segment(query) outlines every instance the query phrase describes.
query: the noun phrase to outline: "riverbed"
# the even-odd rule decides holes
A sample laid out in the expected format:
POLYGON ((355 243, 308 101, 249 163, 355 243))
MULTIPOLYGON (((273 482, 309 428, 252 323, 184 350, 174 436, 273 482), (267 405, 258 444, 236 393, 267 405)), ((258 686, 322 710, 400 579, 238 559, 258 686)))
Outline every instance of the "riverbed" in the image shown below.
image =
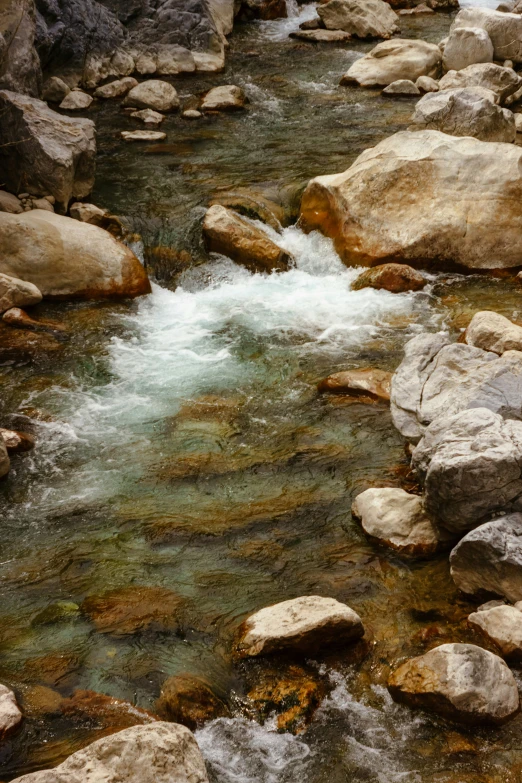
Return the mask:
MULTIPOLYGON (((293 224, 302 188, 312 176, 346 170, 361 151, 408 125, 414 101, 383 98, 378 92, 337 86, 342 73, 373 44, 313 45, 287 38, 314 11, 308 7, 286 20, 240 24, 231 36, 225 73, 172 79, 181 96, 197 94, 216 84, 240 84, 250 98, 247 112, 190 122, 174 115, 165 120, 166 143, 152 146, 124 145, 118 133, 136 126, 110 102, 92 109, 98 132, 99 154, 94 202, 121 216, 142 239, 137 252, 160 246, 192 258, 188 269, 173 269, 164 256, 144 253, 155 280, 152 294, 130 304, 41 305, 36 312, 62 322, 68 331, 61 354, 49 361, 1 367, 2 409, 5 422, 33 428, 39 442, 36 451, 16 461, 1 489, 3 527, 0 613, 1 679, 21 693, 38 683, 69 696, 77 687, 108 694, 152 711, 165 678, 183 672, 204 676, 231 706, 232 716, 210 722, 196 733, 214 783, 336 783, 516 783, 522 779, 522 717, 501 728, 469 730, 392 703, 385 686, 390 670, 406 656, 421 653, 427 640, 474 641, 464 621, 474 605, 458 594, 450 578, 446 552, 427 561, 400 557, 369 542, 349 512, 354 496, 369 486, 400 486, 415 490, 401 438, 392 425, 388 407, 320 398, 316 383, 336 370, 370 366, 392 371, 400 362, 405 342, 420 332, 442 330, 457 338, 475 311, 489 308, 520 321, 520 290, 509 277, 431 275, 423 292, 396 295, 371 289, 350 290, 360 270, 345 268, 326 237, 304 234, 293 224), (230 658, 234 635, 241 619, 262 606, 305 594, 329 595, 352 606, 371 630, 372 646, 362 661, 340 656, 305 662, 307 670, 324 683, 325 695, 308 729, 298 734, 278 733, 270 716, 263 726, 249 708, 247 694, 252 672, 230 658), (295 257, 295 267, 283 274, 254 275, 224 258, 207 258, 200 236, 201 216, 212 199, 241 189, 281 200, 289 219, 277 241, 295 257), (181 598, 183 621, 178 631, 117 637, 97 632, 79 608, 87 596, 140 585, 168 588, 181 598)), ((2 780, 56 763, 101 734, 96 724, 40 715, 26 718, 22 731, 0 749, 2 780)), ((437 42, 447 34, 452 16, 401 17, 402 35, 437 42)))

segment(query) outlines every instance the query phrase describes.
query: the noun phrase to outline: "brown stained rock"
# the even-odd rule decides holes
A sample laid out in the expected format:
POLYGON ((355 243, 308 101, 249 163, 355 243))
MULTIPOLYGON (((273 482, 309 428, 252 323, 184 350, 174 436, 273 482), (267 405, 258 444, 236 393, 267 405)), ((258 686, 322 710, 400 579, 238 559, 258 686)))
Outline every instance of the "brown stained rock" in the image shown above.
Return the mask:
POLYGON ((280 668, 262 673, 260 680, 248 693, 248 698, 263 721, 275 712, 277 716, 277 727, 279 731, 298 733, 306 728, 311 721, 316 710, 324 694, 324 686, 318 677, 299 666, 291 666, 282 672, 280 668))
POLYGON ((61 713, 61 707, 64 700, 62 695, 57 691, 47 686, 39 685, 35 685, 22 690, 22 705, 24 712, 27 716, 39 718, 61 713))
POLYGON ((224 717, 230 714, 227 706, 214 692, 210 684, 204 678, 192 675, 188 672, 168 678, 162 687, 160 696, 156 703, 156 708, 159 714, 169 720, 186 726, 193 731, 199 728, 209 721, 219 717, 224 717))
POLYGON ((322 393, 339 394, 347 395, 363 399, 368 397, 370 401, 390 402, 392 373, 374 368, 365 368, 338 372, 329 376, 318 384, 318 391, 322 393))
POLYGON ((352 284, 352 290, 360 290, 364 288, 369 287, 379 290, 384 289, 393 293, 400 293, 421 290, 426 284, 426 279, 416 270, 405 264, 390 263, 376 266, 364 271, 352 284))
POLYGON ((99 596, 90 596, 83 601, 81 608, 94 624, 98 632, 120 636, 149 631, 176 631, 179 627, 179 617, 182 600, 177 594, 167 589, 159 587, 134 586, 111 591, 99 596))
POLYGON ((0 428, 0 437, 3 441, 8 453, 9 454, 26 452, 32 450, 35 446, 35 441, 34 437, 26 433, 0 428))
POLYGON ((18 307, 12 307, 3 314, 2 319, 4 323, 16 328, 44 332, 64 332, 64 327, 57 323, 42 320, 38 320, 31 318, 26 311, 18 307))
POLYGON ((0 323, 0 361, 29 361, 33 362, 46 361, 64 348, 63 344, 50 335, 22 330, 14 329, 6 324, 0 323))
POLYGON ((159 720, 155 715, 128 702, 103 694, 88 690, 76 690, 70 698, 62 699, 60 707, 61 713, 70 720, 90 723, 105 729, 124 729, 136 725, 150 724, 159 720))
POLYGON ((271 240, 263 230, 253 225, 231 210, 219 205, 214 205, 208 209, 203 222, 203 232, 209 250, 226 256, 243 265, 253 272, 285 271, 289 268, 291 257, 288 253, 271 240))
POLYGON ((26 662, 23 671, 24 679, 50 686, 62 685, 73 677, 80 667, 80 659, 75 653, 52 653, 45 655, 30 659, 26 662))

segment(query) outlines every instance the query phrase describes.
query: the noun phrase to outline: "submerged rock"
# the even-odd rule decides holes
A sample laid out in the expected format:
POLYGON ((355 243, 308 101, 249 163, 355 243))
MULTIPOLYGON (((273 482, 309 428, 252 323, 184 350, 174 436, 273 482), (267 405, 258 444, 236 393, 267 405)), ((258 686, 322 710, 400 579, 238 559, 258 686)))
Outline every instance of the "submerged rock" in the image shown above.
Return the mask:
POLYGON ((0 212, 0 273, 27 280, 39 288, 44 297, 79 298, 133 297, 150 293, 150 284, 143 266, 129 248, 119 242, 108 232, 96 226, 40 210, 34 210, 19 216, 0 212), (38 264, 33 263, 38 257, 38 264))
POLYGON ((470 65, 458 71, 450 70, 439 80, 439 87, 440 91, 461 88, 481 87, 490 90, 497 95, 498 100, 502 103, 517 90, 521 82, 520 78, 511 68, 505 68, 494 63, 470 65))
POLYGON ((147 711, 137 707, 129 702, 90 690, 75 690, 70 697, 62 699, 60 706, 60 713, 68 719, 77 722, 84 722, 105 729, 124 729, 132 726, 149 724, 159 721, 158 717, 147 711))
POLYGON ((333 239, 338 253, 346 264, 371 266, 387 261, 420 263, 438 268, 455 265, 470 269, 519 267, 522 263, 522 183, 518 172, 522 164, 522 150, 514 145, 487 143, 469 137, 459 138, 431 130, 397 133, 362 153, 345 173, 316 177, 309 183, 302 198, 300 224, 307 233, 316 229, 333 239))
POLYGON ((201 111, 234 111, 244 109, 247 100, 245 94, 242 89, 234 85, 222 85, 224 86, 215 87, 209 90, 204 96, 201 103, 201 111))
POLYGON ((342 371, 331 375, 318 384, 318 391, 322 393, 343 394, 359 398, 368 398, 374 401, 383 401, 388 402, 390 398, 392 376, 389 372, 373 368, 342 371))
POLYGON ((451 29, 444 48, 443 59, 443 66, 446 71, 453 70, 457 71, 476 63, 491 63, 494 58, 494 51, 492 42, 488 33, 484 29, 473 27, 459 27, 451 29))
POLYGON ((0 314, 14 307, 25 307, 37 304, 42 300, 42 293, 36 286, 31 283, 0 273, 0 314))
POLYGON ((99 596, 88 596, 81 605, 82 612, 93 622, 98 632, 121 636, 142 632, 173 631, 179 628, 179 617, 183 601, 177 594, 167 589, 158 587, 134 586, 107 592, 99 596))
POLYGON ((513 717, 519 710, 519 698, 518 689, 513 675, 503 660, 493 653, 471 644, 444 644, 423 655, 408 661, 400 666, 390 677, 388 687, 393 698, 414 707, 422 708, 465 723, 488 723, 501 724, 513 717))
POLYGON ((475 612, 469 615, 468 622, 471 626, 480 630, 489 641, 495 644, 506 658, 520 659, 522 655, 522 611, 514 606, 502 605, 475 612))
POLYGON ((103 738, 72 755, 56 768, 28 774, 16 779, 16 783, 112 783, 173 783, 208 783, 204 761, 194 737, 188 729, 178 724, 159 722, 149 725, 132 727, 103 738))
POLYGON ((446 543, 450 538, 449 534, 442 532, 425 511, 423 499, 419 496, 410 494, 399 488, 386 487, 368 489, 357 496, 352 506, 352 513, 355 518, 359 519, 365 532, 373 538, 405 554, 426 555, 434 553, 442 543, 446 543))
POLYGON ((417 103, 410 128, 415 131, 425 129, 436 130, 456 136, 472 136, 483 141, 514 143, 516 135, 515 119, 512 112, 495 104, 495 93, 481 87, 470 87, 468 88, 446 89, 436 93, 428 93, 417 103))
POLYGON ((169 83, 162 80, 149 80, 139 84, 128 92, 124 102, 124 106, 134 107, 138 109, 145 109, 149 108, 159 112, 170 112, 179 109, 180 103, 176 89, 169 83))
POLYGON ((2 321, 7 324, 16 328, 29 330, 55 333, 59 333, 65 331, 60 324, 43 320, 38 320, 31 318, 22 308, 14 307, 6 311, 2 317, 2 321))
POLYGON ((261 272, 284 271, 288 269, 291 261, 290 255, 271 240, 266 233, 229 209, 220 205, 214 205, 207 210, 203 223, 203 233, 210 251, 222 254, 243 265, 254 272, 261 272))
POLYGON ((3 120, 0 126, 0 167, 2 171, 2 181, 8 189, 18 192, 26 190, 35 195, 49 194, 55 197, 58 206, 63 212, 72 198, 83 198, 91 192, 94 182, 96 148, 94 123, 90 120, 67 117, 51 110, 45 102, 7 91, 0 91, 0 111, 3 120))
POLYGON ((398 17, 388 4, 382 0, 330 0, 317 6, 318 15, 327 29, 345 31, 358 38, 390 38, 393 33, 398 32, 398 17))
POLYGON ((455 19, 451 28, 450 35, 458 28, 481 28, 488 33, 494 47, 494 58, 502 62, 509 59, 516 63, 522 62, 522 16, 518 14, 501 12, 485 7, 471 7, 462 9, 455 19))
POLYGON ((481 311, 474 315, 465 332, 465 341, 469 345, 501 355, 505 352, 513 350, 522 351, 522 327, 512 322, 504 316, 492 311, 481 311))
POLYGON ((457 587, 465 593, 472 595, 491 594, 503 597, 512 602, 522 601, 522 513, 512 513, 480 525, 463 537, 450 554, 451 575, 457 587))
POLYGON ((7 686, 0 684, 0 740, 4 739, 19 726, 23 718, 22 713, 17 703, 15 695, 7 686))
POLYGON ((221 717, 229 716, 229 710, 225 702, 216 695, 207 681, 200 677, 185 673, 168 678, 162 687, 160 696, 156 704, 156 709, 169 720, 184 725, 193 730, 200 728, 208 721, 221 717))
POLYGON ((248 693, 248 698, 263 722, 275 714, 277 722, 277 731, 288 731, 294 733, 299 733, 310 723, 324 693, 324 688, 317 675, 307 671, 302 667, 294 665, 283 669, 279 667, 275 670, 262 671, 260 678, 248 693))
POLYGON ((383 289, 395 293, 400 293, 420 290, 425 286, 427 281, 421 273, 406 264, 400 264, 390 263, 373 267, 360 274, 351 286, 352 290, 360 290, 364 288, 369 287, 379 290, 383 289))
POLYGON ((363 87, 386 86, 398 80, 410 80, 414 82, 421 76, 438 77, 441 64, 441 51, 437 45, 414 39, 394 39, 379 44, 367 54, 354 62, 341 79, 341 84, 351 84, 356 83, 363 87))
POLYGON ((285 652, 310 655, 318 651, 355 642, 363 637, 364 629, 360 617, 350 608, 334 599, 316 596, 307 596, 289 600, 261 609, 249 617, 241 626, 237 652, 241 658, 254 657, 285 652))

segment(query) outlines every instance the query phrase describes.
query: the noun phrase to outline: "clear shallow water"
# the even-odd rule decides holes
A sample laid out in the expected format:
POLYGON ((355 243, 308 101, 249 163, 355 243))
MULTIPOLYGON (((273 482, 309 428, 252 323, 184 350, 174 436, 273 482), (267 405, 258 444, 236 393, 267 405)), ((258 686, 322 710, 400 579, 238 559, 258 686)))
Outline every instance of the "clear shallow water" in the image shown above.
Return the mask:
MULTIPOLYGON (((227 71, 221 76, 175 81, 183 94, 232 81, 243 84, 252 101, 247 116, 215 118, 189 127, 176 116, 166 120, 171 146, 162 151, 123 146, 116 136, 130 121, 109 105, 95 110, 101 145, 97 201, 127 215, 148 246, 157 243, 189 251, 201 264, 177 277, 177 287, 154 287, 153 295, 128 305, 45 306, 41 313, 64 321, 71 334, 59 360, 35 367, 2 367, 2 416, 18 412, 28 417, 40 440, 36 453, 15 461, 10 477, 2 485, 2 606, 0 612, 0 676, 23 698, 27 688, 44 683, 67 697, 75 688, 91 688, 151 709, 167 676, 187 671, 208 677, 218 692, 231 698, 233 717, 212 722, 197 733, 215 783, 363 781, 373 783, 517 783, 521 778, 520 717, 502 729, 468 731, 392 704, 385 687, 389 670, 405 656, 421 653, 430 640, 453 641, 471 638, 464 621, 472 605, 457 596, 449 577, 446 555, 420 563, 402 559, 367 542, 350 515, 351 498, 369 485, 409 485, 403 443, 382 406, 340 405, 317 398, 316 383, 329 373, 349 367, 374 366, 392 370, 400 361, 403 343, 420 330, 447 330, 456 337, 475 310, 490 307, 520 320, 520 291, 508 280, 437 275, 424 292, 397 296, 371 290, 352 292, 349 285, 359 271, 342 266, 328 240, 288 227, 278 241, 296 257, 296 268, 282 275, 254 276, 225 259, 208 259, 199 242, 199 220, 211 197, 228 189, 255 186, 283 201, 313 175, 346 168, 360 150, 408 123, 411 103, 386 101, 373 91, 339 89, 338 77, 369 44, 330 48, 296 44, 285 37, 298 21, 295 16, 282 22, 246 25, 234 33, 227 71), (309 728, 297 737, 275 732, 275 720, 253 721, 247 693, 264 669, 234 664, 229 655, 237 623, 256 608, 291 597, 315 592, 349 602, 371 629, 375 643, 366 659, 355 664, 343 656, 304 666, 324 681, 325 696, 309 728), (59 622, 42 624, 39 613, 59 601, 80 604, 87 596, 134 585, 161 586, 176 592, 182 604, 182 624, 178 632, 116 638, 98 633, 79 611, 59 622)), ((99 735, 103 726, 60 717, 28 717, 22 732, 0 750, 2 779, 54 764, 99 735)), ((437 40, 445 35, 451 19, 439 16, 403 22, 404 33, 437 40)))

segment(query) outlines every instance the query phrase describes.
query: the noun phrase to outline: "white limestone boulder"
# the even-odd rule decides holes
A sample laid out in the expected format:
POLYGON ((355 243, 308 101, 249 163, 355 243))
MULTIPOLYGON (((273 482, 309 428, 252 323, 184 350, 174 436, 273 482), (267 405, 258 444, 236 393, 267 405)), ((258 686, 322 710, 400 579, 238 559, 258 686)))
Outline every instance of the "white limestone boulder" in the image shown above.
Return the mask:
POLYGON ((397 39, 386 41, 379 44, 367 54, 355 61, 341 79, 341 84, 351 84, 355 83, 363 87, 386 86, 398 80, 409 80, 414 82, 421 76, 429 76, 437 79, 440 72, 442 55, 438 46, 421 40, 413 39, 397 39))

